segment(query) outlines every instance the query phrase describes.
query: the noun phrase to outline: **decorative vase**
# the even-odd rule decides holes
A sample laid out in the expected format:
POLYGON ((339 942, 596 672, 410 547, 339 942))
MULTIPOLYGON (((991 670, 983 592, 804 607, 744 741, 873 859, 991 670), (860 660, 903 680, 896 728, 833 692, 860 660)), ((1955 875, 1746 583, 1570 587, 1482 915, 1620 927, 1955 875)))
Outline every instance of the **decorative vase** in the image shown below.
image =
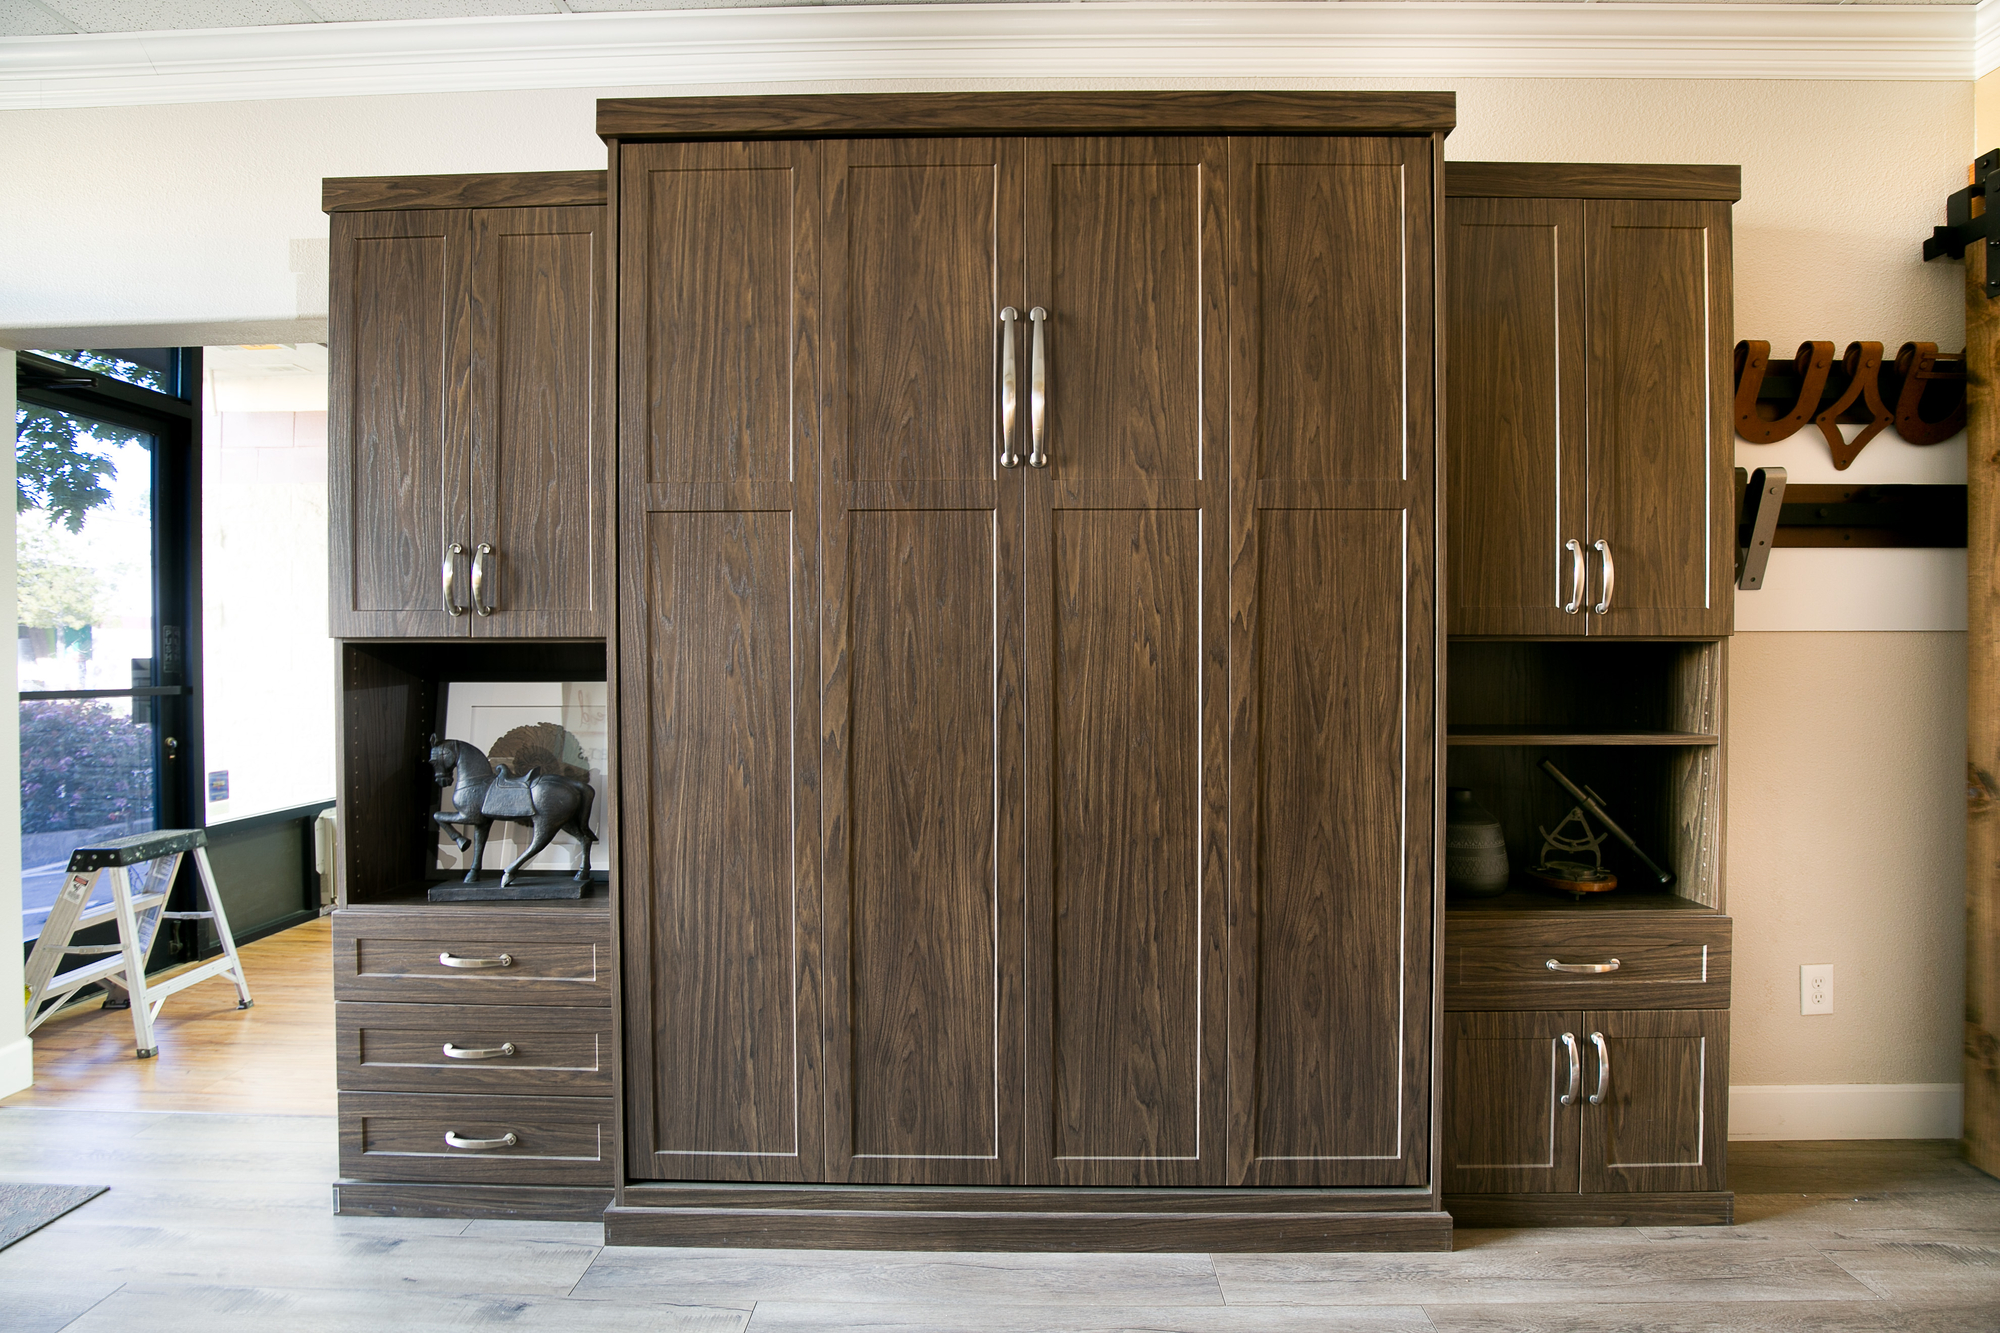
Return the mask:
POLYGON ((1475 801, 1469 788, 1448 788, 1445 833, 1445 876, 1447 889, 1452 894, 1470 897, 1493 897, 1506 892, 1510 876, 1509 863, 1501 823, 1475 801))

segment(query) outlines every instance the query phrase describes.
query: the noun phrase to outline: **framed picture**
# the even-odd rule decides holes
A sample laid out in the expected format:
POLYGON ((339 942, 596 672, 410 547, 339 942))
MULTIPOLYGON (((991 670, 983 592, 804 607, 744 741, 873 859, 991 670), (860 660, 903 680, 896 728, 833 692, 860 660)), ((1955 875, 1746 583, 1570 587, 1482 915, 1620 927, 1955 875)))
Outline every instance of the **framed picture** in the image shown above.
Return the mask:
MULTIPOLYGON (((446 725, 440 737, 461 740, 486 753, 489 762, 517 776, 534 767, 588 783, 596 793, 588 823, 599 839, 591 850, 591 869, 608 870, 610 852, 602 838, 607 789, 605 768, 608 750, 608 688, 605 682, 453 682, 445 684, 442 714, 446 725)), ((527 847, 532 831, 527 823, 496 819, 484 853, 483 869, 498 871, 509 864, 527 847)), ((557 834, 553 842, 522 870, 575 872, 578 842, 566 834, 557 834)), ((468 867, 469 852, 461 852, 442 829, 436 835, 436 868, 462 874, 468 867)), ((452 810, 452 792, 440 789, 438 810, 452 810)))

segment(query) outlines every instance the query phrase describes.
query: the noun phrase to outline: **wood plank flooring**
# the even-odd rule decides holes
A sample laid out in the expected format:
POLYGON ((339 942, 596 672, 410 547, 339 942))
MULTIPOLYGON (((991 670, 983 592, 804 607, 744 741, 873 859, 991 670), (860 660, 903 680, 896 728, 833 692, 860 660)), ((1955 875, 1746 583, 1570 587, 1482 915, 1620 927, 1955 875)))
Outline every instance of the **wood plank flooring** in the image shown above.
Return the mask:
POLYGON ((199 986, 168 1003, 160 1063, 132 1061, 126 1016, 92 1009, 56 1020, 38 1036, 37 1067, 49 1081, 0 1105, 0 1179, 109 1184, 111 1191, 0 1253, 0 1331, 7 1333, 230 1333, 460 1330, 490 1324, 523 1330, 688 1330, 709 1333, 817 1333, 822 1330, 1149 1333, 1847 1333, 2000 1331, 2000 1184, 1959 1161, 1955 1143, 1737 1144, 1730 1149, 1739 1225, 1728 1228, 1459 1230, 1451 1255, 1048 1255, 604 1249, 600 1225, 334 1217, 328 1187, 336 1174, 327 935, 323 921, 250 946, 255 1010, 236 1012, 226 989, 211 1004, 199 986))

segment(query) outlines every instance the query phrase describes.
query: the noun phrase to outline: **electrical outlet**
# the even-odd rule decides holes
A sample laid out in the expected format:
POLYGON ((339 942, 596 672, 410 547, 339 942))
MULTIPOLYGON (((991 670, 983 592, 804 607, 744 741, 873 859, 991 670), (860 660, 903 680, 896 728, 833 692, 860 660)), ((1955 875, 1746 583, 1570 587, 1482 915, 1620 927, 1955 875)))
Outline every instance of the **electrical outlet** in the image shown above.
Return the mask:
POLYGON ((1833 1012, 1832 976, 1834 967, 1830 964, 1801 965, 1801 1013, 1808 1016, 1829 1015, 1833 1012))

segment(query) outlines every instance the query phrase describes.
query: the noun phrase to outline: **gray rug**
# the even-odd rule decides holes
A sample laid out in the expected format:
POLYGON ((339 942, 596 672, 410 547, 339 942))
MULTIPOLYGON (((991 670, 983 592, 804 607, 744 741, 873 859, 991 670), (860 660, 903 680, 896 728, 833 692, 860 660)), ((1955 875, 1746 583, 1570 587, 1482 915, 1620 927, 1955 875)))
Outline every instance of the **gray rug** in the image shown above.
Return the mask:
POLYGON ((0 1183, 0 1250, 7 1247, 106 1191, 107 1187, 9 1183, 0 1183))

